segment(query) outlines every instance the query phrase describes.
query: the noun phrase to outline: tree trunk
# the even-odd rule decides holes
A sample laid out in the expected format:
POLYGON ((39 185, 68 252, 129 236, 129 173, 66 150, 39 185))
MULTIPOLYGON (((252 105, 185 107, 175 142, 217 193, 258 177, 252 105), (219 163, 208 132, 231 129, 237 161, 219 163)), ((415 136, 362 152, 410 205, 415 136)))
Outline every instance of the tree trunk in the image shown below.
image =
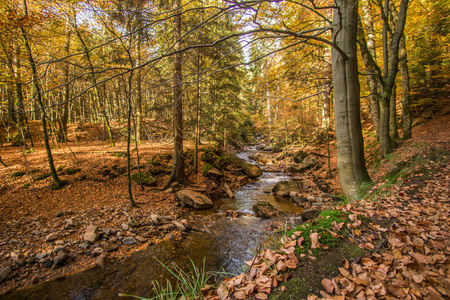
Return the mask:
MULTIPOLYGON (((60 120, 59 125, 58 136, 58 140, 62 142, 67 142, 67 128, 69 113, 70 87, 69 89, 70 71, 70 64, 65 62, 64 67, 64 74, 65 80, 64 93, 63 102, 64 100, 63 107, 63 111, 60 120)), ((70 56, 70 30, 67 34, 67 39, 65 47, 66 56, 70 56)))
MULTIPOLYGON (((182 54, 177 52, 174 56, 174 83, 173 94, 174 98, 173 111, 174 147, 174 155, 172 172, 164 187, 165 188, 169 187, 171 183, 176 182, 185 185, 190 184, 185 173, 184 165, 183 144, 183 101, 182 78, 182 54)), ((181 27, 181 0, 175 0, 175 6, 177 15, 174 18, 174 40, 176 49, 180 49, 181 27)))
POLYGON ((128 193, 131 205, 133 207, 137 206, 134 200, 132 192, 131 173, 130 174, 131 166, 131 156, 130 152, 131 136, 131 121, 132 105, 131 101, 132 99, 131 94, 132 96, 132 79, 133 73, 131 70, 128 80, 128 101, 127 105, 128 109, 127 122, 127 177, 128 183, 127 185, 128 193))
MULTIPOLYGON (((32 79, 34 86, 37 101, 40 107, 41 113, 41 120, 44 142, 50 169, 55 189, 60 187, 64 184, 58 177, 54 163, 48 136, 47 129, 45 109, 42 98, 40 87, 38 80, 38 76, 36 66, 31 50, 26 33, 23 27, 20 27, 21 31, 24 42, 25 48, 27 52, 28 59, 31 67, 32 75, 32 79)), ((24 0, 25 15, 27 15, 27 9, 26 0, 24 0)))
POLYGON ((200 67, 201 61, 201 55, 202 54, 198 53, 197 64, 197 97, 196 110, 195 115, 196 113, 195 122, 195 138, 194 159, 194 171, 197 175, 198 171, 198 149, 200 137, 200 132, 199 128, 200 122, 200 116, 201 94, 201 84, 200 77, 201 65, 200 67))
POLYGON ((76 19, 75 18, 74 25, 75 32, 78 38, 82 45, 84 53, 88 62, 90 71, 91 73, 91 77, 92 85, 94 89, 94 93, 96 100, 94 103, 96 103, 97 108, 101 110, 101 114, 104 120, 107 127, 108 133, 110 140, 110 146, 113 147, 115 146, 115 142, 112 134, 112 130, 110 124, 108 116, 107 116, 104 104, 102 100, 100 91, 97 83, 97 79, 96 79, 94 66, 91 59, 88 48, 82 36, 77 27, 76 19))
POLYGON ((363 46, 360 46, 363 59, 367 75, 367 81, 370 93, 370 111, 377 137, 379 140, 380 132, 380 111, 379 104, 380 106, 381 89, 376 70, 370 60, 370 56, 376 61, 375 34, 372 13, 372 6, 370 0, 365 0, 363 3, 363 12, 362 19, 363 19, 367 34, 367 41, 365 38, 361 22, 358 31, 358 41, 359 44, 363 43, 368 46, 365 50, 363 46))
POLYGON ((332 52, 332 62, 333 80, 335 92, 335 121, 337 145, 338 167, 341 185, 344 193, 349 199, 357 199, 357 186, 363 182, 371 181, 365 165, 364 154, 364 149, 360 117, 360 89, 358 77, 357 55, 356 50, 356 43, 358 19, 358 0, 337 0, 336 3, 339 8, 334 10, 333 23, 333 39, 338 47, 343 53, 333 47, 332 52))
POLYGON ((409 76, 406 48, 405 42, 405 38, 403 35, 400 41, 399 58, 399 69, 401 73, 402 77, 402 116, 403 140, 410 139, 412 137, 411 132, 412 122, 412 118, 410 108, 410 97, 409 76))
POLYGON ((398 128, 397 124, 396 105, 396 85, 394 84, 391 95, 390 102, 390 112, 389 117, 390 115, 390 122, 389 120, 390 126, 391 136, 393 140, 397 140, 398 138, 398 128))
MULTIPOLYGON (((136 139, 138 143, 140 143, 142 139, 142 119, 143 115, 142 102, 142 82, 141 69, 140 67, 137 71, 137 89, 136 108, 137 106, 136 115, 136 124, 136 139)), ((138 67, 141 63, 141 31, 139 31, 137 41, 137 65, 138 67)))

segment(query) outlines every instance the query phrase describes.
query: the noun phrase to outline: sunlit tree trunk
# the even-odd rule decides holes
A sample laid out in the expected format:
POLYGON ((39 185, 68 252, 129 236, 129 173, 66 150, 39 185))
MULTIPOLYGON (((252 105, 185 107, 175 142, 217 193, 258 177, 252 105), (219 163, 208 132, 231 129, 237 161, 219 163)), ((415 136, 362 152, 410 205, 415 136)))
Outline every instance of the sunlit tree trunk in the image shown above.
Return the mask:
MULTIPOLYGON (((182 79, 182 54, 177 52, 174 56, 174 78, 173 85, 174 83, 173 94, 174 97, 173 102, 173 119, 174 141, 174 154, 172 171, 170 176, 164 187, 165 188, 169 187, 171 183, 176 182, 184 185, 189 184, 189 182, 185 173, 184 165, 183 144, 183 102, 182 79)), ((174 18, 174 34, 175 48, 180 50, 181 26, 181 0, 175 0, 176 15, 174 18)))
POLYGON ((394 84, 391 95, 390 102, 390 119, 389 123, 391 134, 392 139, 397 140, 398 138, 398 128, 397 123, 396 104, 396 85, 394 84))
POLYGON ((105 105, 102 100, 100 90, 97 83, 97 78, 96 80, 94 65, 91 58, 89 50, 82 36, 77 27, 76 18, 74 16, 74 26, 75 32, 83 48, 84 53, 88 63, 91 74, 91 79, 92 85, 94 89, 94 93, 96 101, 95 102, 97 107, 101 112, 101 114, 107 127, 111 147, 115 147, 115 142, 113 136, 108 116, 106 113, 105 105))
MULTIPOLYGON (((45 108, 43 103, 40 85, 39 86, 36 64, 32 54, 31 48, 29 44, 27 35, 24 28, 22 26, 21 29, 22 36, 30 65, 32 73, 32 79, 36 96, 37 101, 40 107, 41 113, 41 120, 44 142, 51 174, 55 188, 61 187, 63 183, 58 177, 54 163, 50 145, 49 140, 47 129, 45 108)), ((26 0, 24 0, 25 16, 28 14, 27 9, 27 5, 26 0)))
MULTIPOLYGON (((58 140, 62 142, 67 142, 67 127, 69 115, 70 88, 69 86, 70 74, 70 64, 65 62, 64 67, 64 75, 65 81, 63 101, 64 101, 63 105, 63 109, 59 124, 58 136, 58 140)), ((65 51, 67 57, 70 53, 70 38, 71 34, 68 30, 67 37, 65 47, 65 51)))

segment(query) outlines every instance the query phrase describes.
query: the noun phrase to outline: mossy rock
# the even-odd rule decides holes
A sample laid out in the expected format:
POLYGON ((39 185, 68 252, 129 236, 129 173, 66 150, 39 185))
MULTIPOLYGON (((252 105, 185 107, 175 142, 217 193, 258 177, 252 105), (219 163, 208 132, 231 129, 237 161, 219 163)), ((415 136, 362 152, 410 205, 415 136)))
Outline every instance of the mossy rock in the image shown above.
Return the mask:
POLYGON ((207 176, 208 172, 214 167, 211 164, 207 163, 205 163, 204 166, 202 173, 203 176, 207 176))
POLYGON ((300 150, 296 152, 293 155, 293 159, 295 163, 301 163, 308 155, 308 153, 304 151, 300 150))
POLYGON ((111 170, 107 168, 106 168, 102 170, 101 169, 100 174, 103 176, 108 176, 111 172, 111 170))
POLYGON ((256 165, 248 163, 242 163, 241 167, 243 168, 245 173, 248 177, 255 178, 256 178, 262 175, 262 171, 260 167, 256 165))
POLYGON ((254 204, 252 208, 252 209, 257 217, 265 219, 270 219, 270 218, 283 215, 283 213, 277 209, 273 207, 270 203, 266 202, 259 202, 255 204, 254 204))
POLYGON ((33 178, 33 181, 39 181, 44 179, 50 177, 50 174, 48 173, 44 174, 37 175, 37 176, 33 178))
POLYGON ((82 168, 67 168, 66 171, 65 169, 63 173, 62 171, 62 174, 67 175, 73 175, 82 170, 80 169, 82 168))
MULTIPOLYGON (((146 173, 141 173, 141 180, 143 185, 148 186, 156 186, 156 180, 152 175, 152 173, 148 172, 144 172, 146 173)), ((132 180, 137 183, 140 184, 139 177, 139 173, 136 173, 131 175, 131 180, 132 180)))
POLYGON ((111 156, 117 157, 121 157, 124 158, 128 155, 127 154, 126 152, 114 152, 116 153, 112 153, 111 156))
POLYGON ((26 173, 22 171, 19 171, 12 174, 12 176, 13 178, 17 177, 21 177, 26 174, 26 173))

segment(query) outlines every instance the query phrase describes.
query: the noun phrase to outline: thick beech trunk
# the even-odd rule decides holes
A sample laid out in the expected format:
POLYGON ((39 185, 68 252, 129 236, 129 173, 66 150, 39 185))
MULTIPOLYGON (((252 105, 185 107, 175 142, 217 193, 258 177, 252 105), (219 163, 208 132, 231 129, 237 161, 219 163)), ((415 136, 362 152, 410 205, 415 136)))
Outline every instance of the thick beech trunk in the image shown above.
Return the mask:
POLYGON ((365 164, 364 155, 364 149, 360 117, 360 89, 358 77, 358 72, 356 47, 356 43, 358 19, 358 0, 338 0, 334 3, 340 8, 334 10, 333 25, 333 38, 338 48, 342 50, 346 57, 335 48, 332 49, 332 59, 333 79, 335 94, 335 121, 337 145, 338 167, 342 189, 345 195, 351 199, 356 199, 358 185, 363 182, 370 180, 365 164))

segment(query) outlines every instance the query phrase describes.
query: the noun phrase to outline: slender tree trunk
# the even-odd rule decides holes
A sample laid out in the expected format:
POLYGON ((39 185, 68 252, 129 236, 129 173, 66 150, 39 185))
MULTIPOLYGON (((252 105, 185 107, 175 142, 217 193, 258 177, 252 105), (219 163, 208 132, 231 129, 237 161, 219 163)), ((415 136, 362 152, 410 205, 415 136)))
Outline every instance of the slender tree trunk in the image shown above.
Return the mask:
MULTIPOLYGON (((174 56, 174 93, 173 116, 174 138, 174 155, 172 172, 164 187, 165 188, 169 187, 171 183, 176 182, 184 185, 189 184, 189 182, 185 173, 184 165, 183 144, 183 102, 182 79, 182 54, 177 52, 174 56)), ((174 18, 174 34, 175 48, 180 50, 181 26, 181 0, 175 0, 175 6, 177 15, 174 18)))
POLYGON ((360 117, 360 89, 358 77, 357 55, 356 50, 356 43, 358 19, 358 0, 338 0, 335 2, 339 8, 334 10, 333 23, 333 39, 346 57, 335 48, 332 49, 332 58, 333 80, 335 92, 335 121, 337 145, 338 163, 338 167, 342 189, 345 195, 351 199, 357 199, 357 189, 359 184, 370 180, 365 164, 364 155, 364 149, 360 117))
MULTIPOLYGON (((69 111, 70 89, 69 85, 70 75, 70 64, 65 62, 64 67, 64 71, 65 83, 66 83, 64 87, 63 108, 62 114, 60 120, 58 134, 58 140, 62 142, 67 142, 67 127, 69 116, 69 111)), ((65 46, 65 52, 68 57, 70 53, 70 38, 71 34, 68 30, 67 38, 65 46)))
MULTIPOLYGON (((143 116, 142 99, 142 82, 141 69, 140 67, 137 71, 137 92, 136 105, 137 109, 136 113, 137 117, 136 123, 136 137, 137 143, 140 143, 142 139, 142 120, 143 116)), ((141 31, 139 31, 137 41, 137 65, 141 65, 141 31)))
POLYGON ((131 176, 131 155, 130 151, 131 137, 131 124, 132 102, 131 104, 132 96, 132 79, 133 73, 131 70, 128 80, 128 95, 127 99, 128 103, 127 108, 128 106, 127 125, 127 176, 128 182, 127 187, 131 205, 133 207, 137 206, 137 205, 134 200, 132 191, 131 176))
POLYGON ((197 62, 197 99, 196 108, 195 115, 196 113, 195 124, 195 138, 194 159, 194 171, 197 175, 198 171, 198 149, 200 137, 200 132, 199 128, 200 122, 200 116, 201 94, 201 83, 200 79, 201 63, 201 55, 202 54, 198 53, 197 62))
POLYGON ((110 143, 111 147, 115 147, 115 143, 111 128, 109 119, 106 113, 105 105, 102 100, 100 91, 97 83, 97 79, 96 79, 94 66, 92 62, 89 50, 82 36, 77 27, 76 19, 75 17, 74 26, 75 32, 78 38, 82 45, 84 53, 88 62, 91 74, 91 78, 92 84, 94 88, 94 93, 96 100, 95 102, 98 109, 100 109, 102 117, 103 117, 108 133, 110 139, 110 143))
MULTIPOLYGON (((50 146, 49 141, 47 130, 46 118, 45 109, 43 102, 39 83, 38 78, 36 66, 31 50, 26 33, 23 27, 20 27, 21 31, 24 42, 25 48, 27 52, 29 62, 31 67, 32 75, 32 79, 34 86, 37 101, 40 107, 41 113, 41 120, 44 142, 52 178, 54 184, 54 188, 58 188, 62 186, 63 182, 59 178, 56 171, 50 146)), ((27 7, 26 0, 24 0, 25 14, 27 16, 27 7)))
MULTIPOLYGON (((392 90, 395 84, 395 79, 398 71, 399 59, 399 45, 401 37, 402 37, 406 21, 406 17, 408 4, 408 0, 401 0, 400 3, 398 17, 396 21, 396 28, 392 30, 392 34, 390 38, 388 57, 389 62, 385 64, 385 69, 383 73, 383 91, 381 100, 380 115, 381 115, 380 122, 381 135, 380 142, 381 155, 384 157, 392 151, 390 142, 389 129, 389 115, 390 111, 389 106, 392 90)), ((384 4, 388 6, 388 3, 384 4)), ((385 21, 386 23, 387 17, 385 21)))
POLYGON ((7 166, 3 161, 1 158, 1 155, 0 157, 0 162, 4 167, 8 167, 7 166))
POLYGON ((396 104, 396 85, 394 84, 391 95, 390 102, 390 122, 389 120, 390 126, 391 136, 393 140, 397 140, 398 138, 398 128, 397 123, 396 104))
POLYGON ((405 42, 405 38, 403 35, 400 41, 399 58, 399 69, 401 73, 402 77, 402 110, 403 140, 410 139, 412 137, 411 132, 412 122, 412 118, 410 108, 410 94, 409 79, 409 75, 407 59, 407 55, 405 42))

